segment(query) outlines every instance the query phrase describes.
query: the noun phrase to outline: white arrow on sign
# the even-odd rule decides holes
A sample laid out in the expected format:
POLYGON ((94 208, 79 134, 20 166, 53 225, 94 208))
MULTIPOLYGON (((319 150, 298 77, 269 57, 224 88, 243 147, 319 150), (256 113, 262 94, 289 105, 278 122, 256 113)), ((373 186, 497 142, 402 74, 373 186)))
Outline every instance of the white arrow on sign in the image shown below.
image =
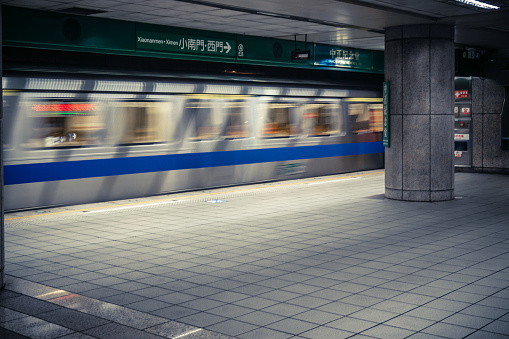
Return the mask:
POLYGON ((229 52, 231 49, 231 47, 229 43, 227 41, 226 43, 226 47, 225 45, 226 53, 230 53, 229 52))

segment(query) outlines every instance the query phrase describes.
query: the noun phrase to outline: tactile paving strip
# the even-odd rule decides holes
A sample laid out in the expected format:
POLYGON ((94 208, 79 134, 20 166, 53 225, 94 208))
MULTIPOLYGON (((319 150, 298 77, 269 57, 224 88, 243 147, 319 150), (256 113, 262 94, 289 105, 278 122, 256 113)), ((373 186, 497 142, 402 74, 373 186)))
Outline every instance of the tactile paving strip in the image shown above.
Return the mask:
POLYGON ((344 174, 324 177, 308 178, 289 181, 265 183, 225 188, 220 188, 201 191, 192 193, 188 192, 174 193, 163 196, 159 196, 161 199, 154 199, 154 197, 124 200, 112 202, 108 205, 102 204, 92 204, 88 207, 74 209, 58 208, 33 212, 30 214, 15 216, 10 217, 7 213, 5 220, 5 227, 14 228, 28 228, 41 225, 54 220, 64 220, 85 218, 91 215, 98 214, 105 214, 122 212, 128 210, 138 210, 179 205, 201 203, 211 201, 220 201, 225 202, 233 198, 260 194, 285 190, 300 189, 319 184, 334 184, 348 182, 353 179, 358 179, 363 176, 382 175, 382 171, 368 171, 370 172, 344 174))

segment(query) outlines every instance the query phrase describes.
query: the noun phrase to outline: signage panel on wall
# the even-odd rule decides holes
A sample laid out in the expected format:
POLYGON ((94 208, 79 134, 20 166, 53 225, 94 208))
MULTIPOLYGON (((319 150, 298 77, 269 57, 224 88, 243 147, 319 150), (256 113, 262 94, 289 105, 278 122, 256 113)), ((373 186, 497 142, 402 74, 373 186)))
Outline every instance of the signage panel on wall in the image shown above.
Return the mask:
POLYGON ((462 140, 470 140, 469 135, 470 134, 454 134, 454 139, 455 141, 462 140))
POLYGON ((467 90, 455 90, 455 91, 454 95, 456 99, 469 98, 469 91, 467 90))
POLYGON ((387 82, 383 82, 383 145, 386 147, 390 147, 390 82, 386 81, 387 82))

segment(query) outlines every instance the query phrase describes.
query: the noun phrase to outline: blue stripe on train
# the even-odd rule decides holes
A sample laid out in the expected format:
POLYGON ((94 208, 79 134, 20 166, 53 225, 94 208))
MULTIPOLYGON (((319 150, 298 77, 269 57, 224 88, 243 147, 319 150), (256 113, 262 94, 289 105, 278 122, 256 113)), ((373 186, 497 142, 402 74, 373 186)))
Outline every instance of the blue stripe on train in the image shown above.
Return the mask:
POLYGON ((357 143, 309 146, 228 151, 178 154, 122 158, 116 158, 59 162, 10 165, 4 167, 4 185, 9 185, 96 177, 188 169, 249 164, 269 162, 319 158, 366 154, 383 153, 385 148, 381 142, 357 143))

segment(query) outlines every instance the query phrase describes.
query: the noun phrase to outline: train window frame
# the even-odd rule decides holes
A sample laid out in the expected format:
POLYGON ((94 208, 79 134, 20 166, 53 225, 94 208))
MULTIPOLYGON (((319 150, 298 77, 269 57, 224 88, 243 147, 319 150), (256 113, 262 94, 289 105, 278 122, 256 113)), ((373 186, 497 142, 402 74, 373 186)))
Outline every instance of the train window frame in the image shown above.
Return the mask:
POLYGON ((210 97, 207 96, 203 97, 190 97, 184 104, 184 115, 191 121, 190 125, 191 129, 189 132, 188 139, 193 142, 207 142, 219 140, 223 123, 222 116, 219 114, 220 110, 220 98, 210 97), (207 124, 206 121, 211 121, 213 124, 207 124), (206 115, 206 119, 203 119, 203 115, 206 115), (200 109, 207 109, 207 111, 203 111, 200 109), (196 105, 194 106, 188 106, 190 105, 196 105))
MULTIPOLYGON (((173 109, 173 103, 166 101, 153 99, 147 100, 148 99, 140 100, 130 99, 128 100, 112 100, 108 103, 114 106, 114 113, 112 117, 113 121, 113 144, 116 146, 139 146, 161 144, 171 141, 168 134, 169 130, 167 122, 167 117, 173 109), (135 110, 143 107, 143 113, 145 122, 145 131, 139 131, 140 126, 136 123, 140 121, 134 121, 130 118, 126 119, 126 112, 118 112, 117 109, 129 107, 134 109, 134 114, 139 112, 135 110), (141 136, 136 137, 136 133, 141 134, 141 136), (132 134, 133 130, 135 134, 133 139, 132 134), (170 107, 163 107, 168 104, 170 107), (145 132, 149 135, 144 135, 145 132), (152 137, 149 136, 152 132, 152 137)), ((138 120, 138 116, 133 120, 138 120)))
MULTIPOLYGON (((300 133, 299 133, 297 125, 298 120, 296 116, 300 110, 301 103, 293 101, 271 99, 263 103, 264 106, 261 110, 265 113, 261 115, 260 114, 259 137, 263 139, 277 139, 298 137, 300 133), (283 126, 286 122, 282 121, 273 121, 276 119, 271 119, 272 107, 270 106, 277 106, 274 108, 288 108, 286 121, 287 127, 283 126), (283 133, 276 133, 282 130, 283 130, 283 133), (270 127, 270 132, 266 132, 270 127), (286 127, 282 129, 279 127, 286 127), (276 128, 275 133, 274 128, 276 128), (281 106, 283 107, 276 107, 281 106)), ((257 108, 260 111, 260 107, 257 108)))
POLYGON ((224 126, 221 130, 221 135, 223 139, 228 140, 243 139, 251 137, 250 119, 249 110, 249 106, 248 101, 239 99, 226 99, 223 103, 223 108, 225 112, 224 117, 224 126), (240 108, 237 112, 233 110, 237 107, 227 105, 238 103, 240 108), (232 124, 232 120, 241 120, 236 124, 232 124))
POLYGON ((383 106, 381 98, 349 98, 344 100, 346 103, 346 116, 348 117, 349 129, 353 135, 373 133, 382 133, 383 129, 383 106), (359 121, 358 119, 360 115, 359 111, 362 107, 362 113, 363 119, 359 121))
POLYGON ((12 128, 8 127, 14 127, 14 121, 16 121, 16 114, 15 110, 18 105, 21 94, 16 91, 3 89, 2 91, 3 105, 3 122, 2 126, 3 140, 3 151, 9 151, 15 149, 15 139, 16 131, 12 128))
POLYGON ((300 129, 302 132, 303 136, 313 138, 337 136, 345 134, 344 121, 341 112, 341 106, 339 102, 325 101, 314 101, 312 102, 307 102, 301 105, 301 125, 300 129), (315 108, 309 106, 332 106, 326 117, 323 111, 313 112, 307 110, 315 110, 315 108), (324 133, 319 133, 316 125, 333 125, 324 133), (332 120, 327 124, 317 124, 322 119, 326 119, 328 118, 332 120), (312 126, 307 122, 315 122, 312 126), (310 132, 314 130, 314 133, 310 132))
POLYGON ((382 133, 383 131, 383 104, 381 103, 369 103, 368 108, 370 116, 370 131, 374 133, 382 133), (379 114, 374 114, 375 110, 379 114))
POLYGON ((30 130, 30 135, 26 134, 22 136, 20 146, 25 149, 73 149, 97 146, 104 142, 106 134, 106 126, 104 117, 101 106, 97 106, 98 102, 76 98, 62 98, 56 97, 43 99, 30 97, 25 101, 20 102, 21 110, 25 112, 30 130), (91 117, 91 119, 78 119, 81 117, 91 117), (86 137, 81 139, 82 132, 86 137), (35 138, 32 134, 36 134, 35 138))

